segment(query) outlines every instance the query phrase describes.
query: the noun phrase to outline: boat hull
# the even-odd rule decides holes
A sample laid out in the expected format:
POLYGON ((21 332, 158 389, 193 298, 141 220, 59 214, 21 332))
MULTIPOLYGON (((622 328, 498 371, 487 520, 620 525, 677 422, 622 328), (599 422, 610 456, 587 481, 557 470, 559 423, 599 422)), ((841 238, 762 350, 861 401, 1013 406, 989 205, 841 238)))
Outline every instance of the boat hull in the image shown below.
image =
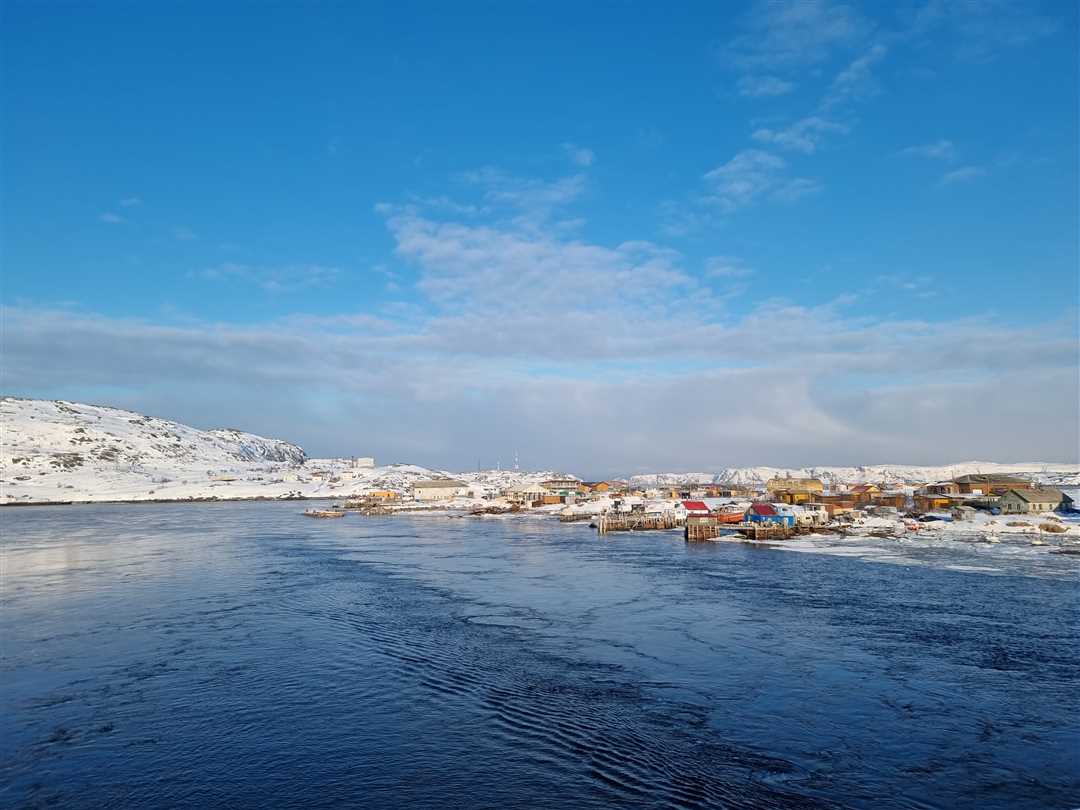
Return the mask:
POLYGON ((744 513, 740 512, 722 512, 715 516, 718 522, 725 524, 736 524, 741 523, 744 519, 744 513))

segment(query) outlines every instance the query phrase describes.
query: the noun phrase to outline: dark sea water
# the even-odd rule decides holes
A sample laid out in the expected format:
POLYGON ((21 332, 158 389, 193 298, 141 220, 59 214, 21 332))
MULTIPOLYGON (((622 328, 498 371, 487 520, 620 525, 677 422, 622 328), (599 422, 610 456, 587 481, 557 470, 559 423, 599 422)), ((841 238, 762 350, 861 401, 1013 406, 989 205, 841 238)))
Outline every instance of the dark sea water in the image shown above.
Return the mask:
POLYGON ((914 547, 885 563, 871 554, 803 553, 727 543, 686 545, 676 532, 597 536, 585 526, 532 519, 361 518, 306 520, 295 503, 225 504, 64 507, 2 511, 0 803, 3 807, 379 807, 1072 808, 1080 806, 1080 558, 997 552, 992 566, 970 564, 972 551, 914 547))

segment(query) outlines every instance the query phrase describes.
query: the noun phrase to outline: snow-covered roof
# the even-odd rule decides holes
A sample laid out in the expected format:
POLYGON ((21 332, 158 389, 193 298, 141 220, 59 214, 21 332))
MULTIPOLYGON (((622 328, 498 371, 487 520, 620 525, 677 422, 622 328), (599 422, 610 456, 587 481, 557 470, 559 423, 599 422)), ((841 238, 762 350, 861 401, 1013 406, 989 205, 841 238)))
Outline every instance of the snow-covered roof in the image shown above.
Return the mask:
POLYGON ((983 474, 979 473, 962 475, 953 479, 957 483, 993 483, 1006 484, 1010 483, 1023 484, 1028 484, 1026 479, 1014 475, 1002 474, 983 474))
POLYGON ((1041 503, 1046 502, 1060 502, 1069 497, 1057 489, 1011 489, 1005 494, 1013 494, 1025 501, 1030 503, 1035 502, 1041 503))

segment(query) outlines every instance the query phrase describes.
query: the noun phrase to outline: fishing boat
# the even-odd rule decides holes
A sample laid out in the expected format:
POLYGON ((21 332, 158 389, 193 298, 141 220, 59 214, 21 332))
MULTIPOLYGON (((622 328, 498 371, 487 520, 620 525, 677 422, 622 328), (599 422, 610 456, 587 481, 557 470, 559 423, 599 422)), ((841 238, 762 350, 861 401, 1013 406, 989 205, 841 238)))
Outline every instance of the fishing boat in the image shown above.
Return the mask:
POLYGON ((301 513, 305 516, 315 518, 340 518, 344 517, 346 513, 344 510, 336 509, 309 509, 301 513))
POLYGON ((718 522, 724 524, 738 524, 743 522, 745 515, 745 511, 737 507, 729 506, 721 507, 714 515, 718 522))

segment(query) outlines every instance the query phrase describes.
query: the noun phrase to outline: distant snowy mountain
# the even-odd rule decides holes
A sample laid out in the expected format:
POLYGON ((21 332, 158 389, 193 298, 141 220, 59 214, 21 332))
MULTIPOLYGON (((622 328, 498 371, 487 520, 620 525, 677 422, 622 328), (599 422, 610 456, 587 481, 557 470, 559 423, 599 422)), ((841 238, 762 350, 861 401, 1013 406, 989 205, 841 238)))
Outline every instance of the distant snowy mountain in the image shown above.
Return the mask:
POLYGON ((1015 474, 1058 486, 1080 486, 1080 464, 1036 462, 1006 463, 973 461, 939 466, 877 465, 846 467, 824 467, 780 468, 761 466, 757 467, 725 468, 713 473, 699 472, 640 474, 632 477, 631 482, 636 486, 663 486, 687 483, 725 483, 734 486, 758 487, 774 477, 815 477, 832 486, 862 483, 906 485, 948 480, 961 475, 978 473, 1015 474))

